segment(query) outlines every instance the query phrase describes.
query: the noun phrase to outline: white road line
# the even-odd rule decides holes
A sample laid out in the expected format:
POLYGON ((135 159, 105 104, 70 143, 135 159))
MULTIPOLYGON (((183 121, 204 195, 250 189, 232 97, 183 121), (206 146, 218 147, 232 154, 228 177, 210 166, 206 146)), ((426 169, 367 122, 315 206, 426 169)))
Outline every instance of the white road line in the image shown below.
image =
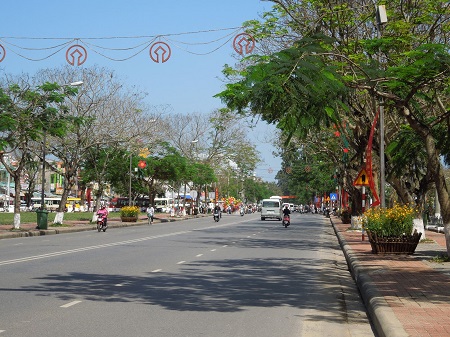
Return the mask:
POLYGON ((83 301, 74 301, 70 302, 64 305, 60 306, 62 308, 67 308, 82 302, 83 301))
POLYGON ((200 257, 204 255, 202 254, 197 254, 196 257, 200 257))
POLYGON ((162 271, 162 269, 156 269, 150 272, 155 273, 162 271))
POLYGON ((213 250, 209 250, 212 252, 216 251, 216 249, 211 249, 213 250))
POLYGON ((181 261, 177 262, 178 265, 181 264, 185 263, 187 261, 181 261))
POLYGON ((224 245, 221 247, 225 247, 223 248, 228 247, 228 245, 224 245))
POLYGON ((1 333, 5 332, 5 330, 0 330, 0 334, 1 333))
POLYGON ((117 242, 111 243, 80 248, 68 250, 39 255, 31 256, 23 258, 14 259, 10 260, 0 261, 0 266, 30 261, 47 258, 69 254, 87 251, 91 250, 128 244, 145 241, 160 238, 184 234, 192 232, 193 231, 181 231, 177 232, 155 236, 146 237, 135 239, 117 242))

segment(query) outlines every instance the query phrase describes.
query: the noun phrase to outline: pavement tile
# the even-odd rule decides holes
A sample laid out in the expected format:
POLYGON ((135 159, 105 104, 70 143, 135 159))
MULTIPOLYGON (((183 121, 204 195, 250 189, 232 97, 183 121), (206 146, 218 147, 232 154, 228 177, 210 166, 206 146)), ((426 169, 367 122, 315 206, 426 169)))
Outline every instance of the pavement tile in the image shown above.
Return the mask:
POLYGON ((350 256, 359 273, 353 277, 361 277, 362 273, 370 278, 370 285, 366 287, 357 283, 373 320, 380 322, 375 327, 380 336, 404 336, 421 337, 428 336, 433 337, 450 336, 450 262, 442 263, 437 263, 430 261, 434 257, 446 254, 446 244, 444 234, 426 230, 426 237, 434 242, 419 244, 414 255, 384 255, 372 254, 370 244, 366 241, 362 241, 361 231, 349 230, 350 225, 344 224, 336 217, 332 217, 331 221, 339 237, 343 238, 342 246, 348 261, 350 256), (376 288, 376 295, 369 294, 368 287, 376 288), (378 300, 376 309, 373 305, 374 298, 378 300), (400 324, 403 329, 397 329, 400 324))

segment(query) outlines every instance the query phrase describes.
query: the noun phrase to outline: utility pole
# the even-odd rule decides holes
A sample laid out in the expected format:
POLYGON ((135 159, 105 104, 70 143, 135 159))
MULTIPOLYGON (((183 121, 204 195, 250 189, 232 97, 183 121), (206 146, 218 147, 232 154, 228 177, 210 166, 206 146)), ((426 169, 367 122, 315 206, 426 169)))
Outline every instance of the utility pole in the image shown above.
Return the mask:
MULTIPOLYGON (((385 208, 386 204, 385 197, 385 162, 384 139, 385 130, 384 125, 384 103, 382 97, 379 101, 379 111, 380 133, 380 189, 381 207, 385 208)), ((385 7, 384 5, 377 6, 376 0, 374 0, 375 10, 376 10, 377 30, 377 37, 380 39, 382 36, 381 32, 382 24, 387 22, 387 17, 385 7)), ((378 61, 381 65, 381 55, 379 52, 378 57, 378 61)))

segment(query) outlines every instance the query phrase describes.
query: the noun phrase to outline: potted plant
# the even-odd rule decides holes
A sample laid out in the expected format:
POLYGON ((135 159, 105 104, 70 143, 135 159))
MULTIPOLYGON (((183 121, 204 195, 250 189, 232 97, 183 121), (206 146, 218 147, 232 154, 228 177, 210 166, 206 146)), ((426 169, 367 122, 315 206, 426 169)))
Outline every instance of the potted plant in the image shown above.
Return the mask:
POLYGON ((138 218, 140 211, 139 207, 135 206, 125 206, 121 208, 120 213, 121 221, 124 222, 136 222, 138 218))
POLYGON ((364 213, 363 220, 363 226, 367 233, 372 249, 372 253, 399 254, 413 254, 416 248, 422 234, 416 231, 412 234, 413 228, 413 220, 416 214, 416 210, 408 205, 402 205, 396 204, 391 208, 371 208, 364 213))

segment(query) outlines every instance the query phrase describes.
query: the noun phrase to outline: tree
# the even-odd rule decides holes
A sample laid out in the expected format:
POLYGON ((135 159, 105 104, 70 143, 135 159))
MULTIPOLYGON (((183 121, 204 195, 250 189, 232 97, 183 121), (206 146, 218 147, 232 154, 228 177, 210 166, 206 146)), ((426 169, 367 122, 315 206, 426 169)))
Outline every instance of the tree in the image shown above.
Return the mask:
MULTIPOLYGON (((169 117, 166 121, 166 137, 173 146, 185 157, 193 162, 199 162, 213 168, 216 177, 225 176, 229 175, 228 169, 231 163, 237 167, 242 179, 247 176, 251 175, 257 164, 260 160, 259 155, 254 145, 247 139, 243 130, 244 124, 240 118, 230 113, 229 109, 221 109, 207 115, 198 114, 180 115, 176 115, 169 117)), ((186 183, 191 182, 193 180, 187 179, 186 183)), ((209 175, 207 170, 203 174, 209 175)), ((218 183, 222 186, 226 185, 218 183)))
POLYGON ((26 82, 26 78, 21 78, 14 81, 11 77, 7 77, 3 88, 0 92, 1 114, 4 121, 0 153, 0 160, 13 178, 15 185, 14 228, 20 228, 20 203, 21 185, 20 181, 26 165, 34 159, 31 150, 31 143, 42 140, 42 147, 46 148, 46 135, 61 136, 65 135, 69 125, 77 120, 64 115, 68 108, 64 104, 67 97, 76 94, 76 89, 63 87, 55 83, 46 82, 33 89, 26 82), (7 165, 5 158, 7 153, 15 159, 17 166, 7 165))
MULTIPOLYGON (((77 68, 66 67, 58 69, 50 69, 42 70, 36 78, 50 79, 59 83, 67 83, 75 79, 80 80, 84 82, 77 95, 72 97, 69 103, 70 115, 81 118, 89 123, 74 123, 65 137, 53 137, 49 140, 51 153, 63 163, 64 188, 59 209, 54 221, 62 223, 65 203, 76 181, 77 175, 90 152, 95 148, 101 150, 105 147, 129 144, 129 148, 140 139, 154 139, 157 134, 157 124, 153 122, 158 120, 158 114, 141 102, 145 94, 133 88, 126 88, 120 80, 116 79, 113 71, 103 68, 94 67, 88 68, 77 68)), ((56 166, 51 168, 56 171, 56 166)))
MULTIPOLYGON (((256 63, 239 72, 244 78, 228 85, 226 90, 220 94, 230 108, 241 110, 250 106, 253 112, 275 122, 290 135, 294 133, 304 136, 314 126, 327 119, 326 115, 346 120, 360 137, 348 137, 349 144, 356 152, 354 156, 361 164, 368 138, 364 120, 372 120, 375 111, 373 102, 382 99, 389 119, 385 121, 389 131, 384 139, 388 146, 400 132, 400 126, 407 124, 423 144, 427 155, 425 174, 416 177, 427 183, 427 177, 433 177, 441 206, 441 212, 446 228, 450 227, 450 201, 440 157, 448 153, 449 124, 445 122, 449 117, 448 100, 449 57, 448 50, 449 26, 445 24, 450 17, 450 8, 446 2, 429 0, 418 3, 391 1, 388 6, 390 20, 383 28, 382 34, 375 34, 373 2, 369 1, 308 1, 274 0, 277 5, 265 24, 254 24, 248 29, 269 43, 280 39, 268 37, 265 28, 270 26, 270 32, 284 33, 284 44, 279 52, 265 56, 248 58, 256 63), (327 97, 321 89, 328 86, 340 89, 344 85, 347 89, 347 94, 327 97), (314 98, 311 94, 315 88, 326 102, 311 106, 303 98, 314 98), (304 108, 298 106, 298 102, 306 104, 304 108), (299 118, 303 118, 304 123, 298 123, 299 118), (315 110, 319 116, 311 115, 315 110)), ((390 177, 389 181, 403 197, 409 193, 407 186, 402 181, 405 177, 390 177)), ((450 255, 450 233, 446 236, 448 251, 450 255)), ((236 75, 227 68, 225 73, 236 75)), ((387 169, 391 165, 387 156, 387 169)), ((429 187, 423 185, 422 192, 429 187)), ((374 148, 380 147, 374 142, 374 148)))
MULTIPOLYGON (((213 168, 210 165, 199 162, 195 162, 190 165, 191 167, 190 181, 192 182, 193 186, 192 186, 197 192, 197 208, 199 205, 202 189, 206 191, 208 186, 217 181, 213 168)), ((206 192, 205 194, 205 202, 206 200, 206 192)))
POLYGON ((141 171, 141 181, 146 186, 151 203, 153 204, 154 198, 157 193, 162 191, 163 185, 170 182, 178 184, 185 180, 187 169, 187 160, 173 147, 166 143, 162 143, 160 147, 155 149, 155 153, 145 159, 146 163, 146 167, 141 171))

